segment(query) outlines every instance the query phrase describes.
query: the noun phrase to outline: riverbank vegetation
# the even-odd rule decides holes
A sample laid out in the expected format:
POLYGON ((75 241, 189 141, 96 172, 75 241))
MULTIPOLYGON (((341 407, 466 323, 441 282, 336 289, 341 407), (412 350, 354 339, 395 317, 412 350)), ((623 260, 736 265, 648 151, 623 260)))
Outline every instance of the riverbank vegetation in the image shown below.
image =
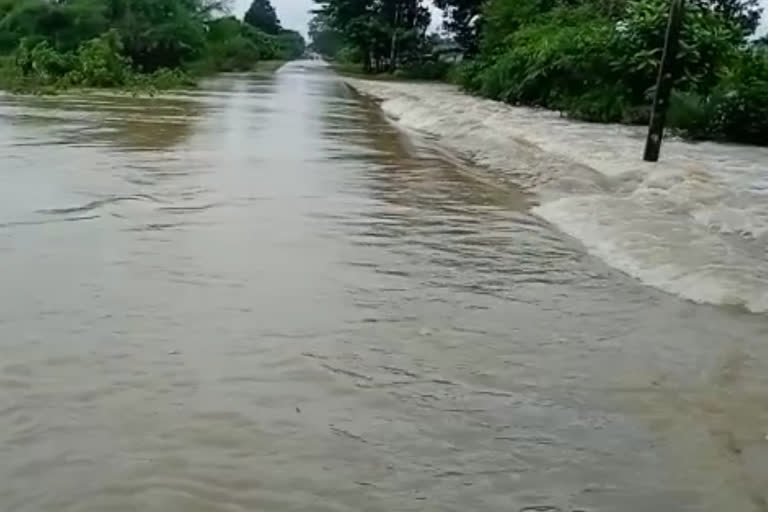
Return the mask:
MULTIPOLYGON (((466 91, 512 104, 542 107, 559 111, 576 119, 601 122, 646 123, 659 66, 670 1, 664 0, 437 0, 436 4, 445 10, 445 27, 464 59, 450 74, 466 91)), ((691 0, 687 1, 674 93, 668 124, 689 137, 768 145, 768 42, 753 39, 761 14, 758 0, 691 0)), ((444 40, 437 41, 425 33, 429 22, 424 2, 413 0, 390 0, 374 2, 347 0, 321 1, 312 37, 318 51, 360 62, 366 72, 420 66, 435 54, 441 62, 439 49, 444 40)))
POLYGON ((297 58, 304 52, 304 39, 296 32, 283 29, 268 0, 255 0, 249 11, 251 16, 242 21, 230 15, 225 0, 0 0, 0 88, 24 91, 73 87, 169 88, 193 84, 198 76, 221 71, 248 71, 261 61, 297 58), (253 15, 267 12, 265 16, 253 15))

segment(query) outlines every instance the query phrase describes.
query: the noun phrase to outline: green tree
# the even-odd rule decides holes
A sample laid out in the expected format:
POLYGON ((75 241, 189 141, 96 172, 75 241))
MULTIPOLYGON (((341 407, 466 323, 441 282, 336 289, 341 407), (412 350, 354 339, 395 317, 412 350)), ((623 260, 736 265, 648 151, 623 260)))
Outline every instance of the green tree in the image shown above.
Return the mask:
MULTIPOLYGON (((458 75, 463 86, 470 91, 514 104, 534 105, 558 110, 570 116, 591 121, 639 123, 648 122, 650 97, 657 76, 669 11, 669 0, 490 0, 484 8, 480 52, 475 60, 464 65, 458 75)), ((695 0, 686 3, 675 88, 676 94, 670 114, 670 125, 697 137, 767 144, 768 94, 768 52, 760 50, 760 44, 747 44, 746 36, 751 33, 758 8, 754 0, 695 0)))
POLYGON ((372 68, 373 26, 373 18, 375 10, 375 2, 371 0, 322 0, 318 2, 320 6, 319 11, 325 18, 329 26, 344 36, 345 42, 358 56, 362 63, 364 69, 369 72, 372 68))
POLYGON ((323 16, 328 27, 343 35, 344 41, 360 59, 366 71, 394 70, 418 56, 418 49, 423 48, 430 19, 429 11, 422 0, 319 0, 320 7, 318 11, 323 16))
POLYGON ((108 21, 103 3, 98 0, 70 0, 66 2, 50 2, 43 0, 8 0, 0 6, 0 44, 7 50, 15 48, 23 37, 48 41, 56 50, 69 51, 76 49, 81 43, 97 36, 108 28, 108 21))
POLYGON ((273 38, 232 16, 226 16, 208 22, 208 41, 210 58, 215 69, 221 71, 249 71, 259 60, 274 59, 279 56, 279 51, 273 38))
POLYGON ((722 15, 727 19, 732 20, 741 28, 746 36, 753 34, 759 25, 763 10, 760 6, 760 0, 696 0, 697 4, 710 9, 722 15))
POLYGON ((274 39, 281 57, 285 59, 296 59, 300 57, 304 54, 306 47, 306 43, 303 37, 299 32, 291 30, 282 30, 274 39))
POLYGON ((173 86, 185 81, 185 69, 200 73, 220 70, 249 70, 259 59, 272 59, 284 54, 294 56, 303 52, 303 40, 295 32, 271 36, 227 14, 228 0, 0 0, 0 53, 14 55, 3 59, 1 82, 12 87, 46 85, 112 87, 138 84, 143 85, 173 86))
POLYGON ((335 57, 342 48, 344 43, 344 36, 335 29, 328 17, 324 12, 320 11, 315 13, 309 23, 308 31, 311 43, 311 49, 320 54, 329 57, 335 57))
POLYGON ((483 0, 435 0, 435 5, 444 11, 444 16, 443 27, 452 34, 455 40, 464 51, 469 54, 474 54, 478 48, 478 37, 481 24, 481 13, 483 4, 483 0))
POLYGON ((254 0, 247 11, 244 18, 245 22, 258 29, 268 34, 275 35, 279 34, 282 29, 281 24, 271 3, 270 0, 254 0))

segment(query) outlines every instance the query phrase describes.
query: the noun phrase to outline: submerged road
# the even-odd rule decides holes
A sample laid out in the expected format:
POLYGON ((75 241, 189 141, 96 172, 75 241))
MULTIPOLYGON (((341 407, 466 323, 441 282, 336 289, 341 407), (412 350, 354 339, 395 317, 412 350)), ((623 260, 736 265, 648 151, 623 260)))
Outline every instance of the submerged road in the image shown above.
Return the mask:
POLYGON ((143 99, 97 93, 38 98, 0 96, 0 508, 6 512, 211 511, 509 511, 538 506, 543 511, 765 511, 768 477, 768 318, 733 308, 697 305, 642 285, 589 255, 579 244, 530 212, 534 199, 518 189, 471 179, 463 162, 447 156, 427 138, 404 136, 378 109, 317 63, 295 62, 273 75, 223 75, 196 91, 143 99))

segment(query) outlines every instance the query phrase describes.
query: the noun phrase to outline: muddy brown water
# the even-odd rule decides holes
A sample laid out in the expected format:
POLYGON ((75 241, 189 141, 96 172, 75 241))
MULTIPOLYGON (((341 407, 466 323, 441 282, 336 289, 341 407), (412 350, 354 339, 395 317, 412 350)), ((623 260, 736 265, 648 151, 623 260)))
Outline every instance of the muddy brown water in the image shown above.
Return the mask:
POLYGON ((231 75, 212 80, 198 91, 141 98, 92 93, 40 98, 0 96, 0 509, 7 512, 74 511, 501 511, 516 510, 655 511, 768 510, 768 318, 733 308, 696 305, 642 285, 587 255, 581 246, 528 212, 535 198, 473 178, 469 164, 449 158, 428 139, 403 135, 368 101, 320 66, 298 61, 271 75, 231 75))

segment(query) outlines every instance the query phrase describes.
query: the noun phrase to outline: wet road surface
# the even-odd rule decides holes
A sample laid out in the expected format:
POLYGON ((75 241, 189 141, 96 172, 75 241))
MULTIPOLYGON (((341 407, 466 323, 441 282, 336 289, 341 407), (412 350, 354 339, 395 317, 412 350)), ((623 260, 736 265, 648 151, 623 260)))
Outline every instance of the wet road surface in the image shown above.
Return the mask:
POLYGON ((74 511, 506 511, 538 506, 570 511, 766 510, 768 471, 768 318, 733 308, 697 305, 642 285, 587 254, 581 246, 529 212, 533 199, 516 189, 474 179, 468 163, 449 157, 429 140, 401 134, 368 99, 359 96, 323 67, 298 61, 274 75, 233 75, 214 79, 197 91, 143 99, 95 93, 44 98, 0 96, 0 280, 3 286, 0 320, 0 509, 11 512, 74 511))

